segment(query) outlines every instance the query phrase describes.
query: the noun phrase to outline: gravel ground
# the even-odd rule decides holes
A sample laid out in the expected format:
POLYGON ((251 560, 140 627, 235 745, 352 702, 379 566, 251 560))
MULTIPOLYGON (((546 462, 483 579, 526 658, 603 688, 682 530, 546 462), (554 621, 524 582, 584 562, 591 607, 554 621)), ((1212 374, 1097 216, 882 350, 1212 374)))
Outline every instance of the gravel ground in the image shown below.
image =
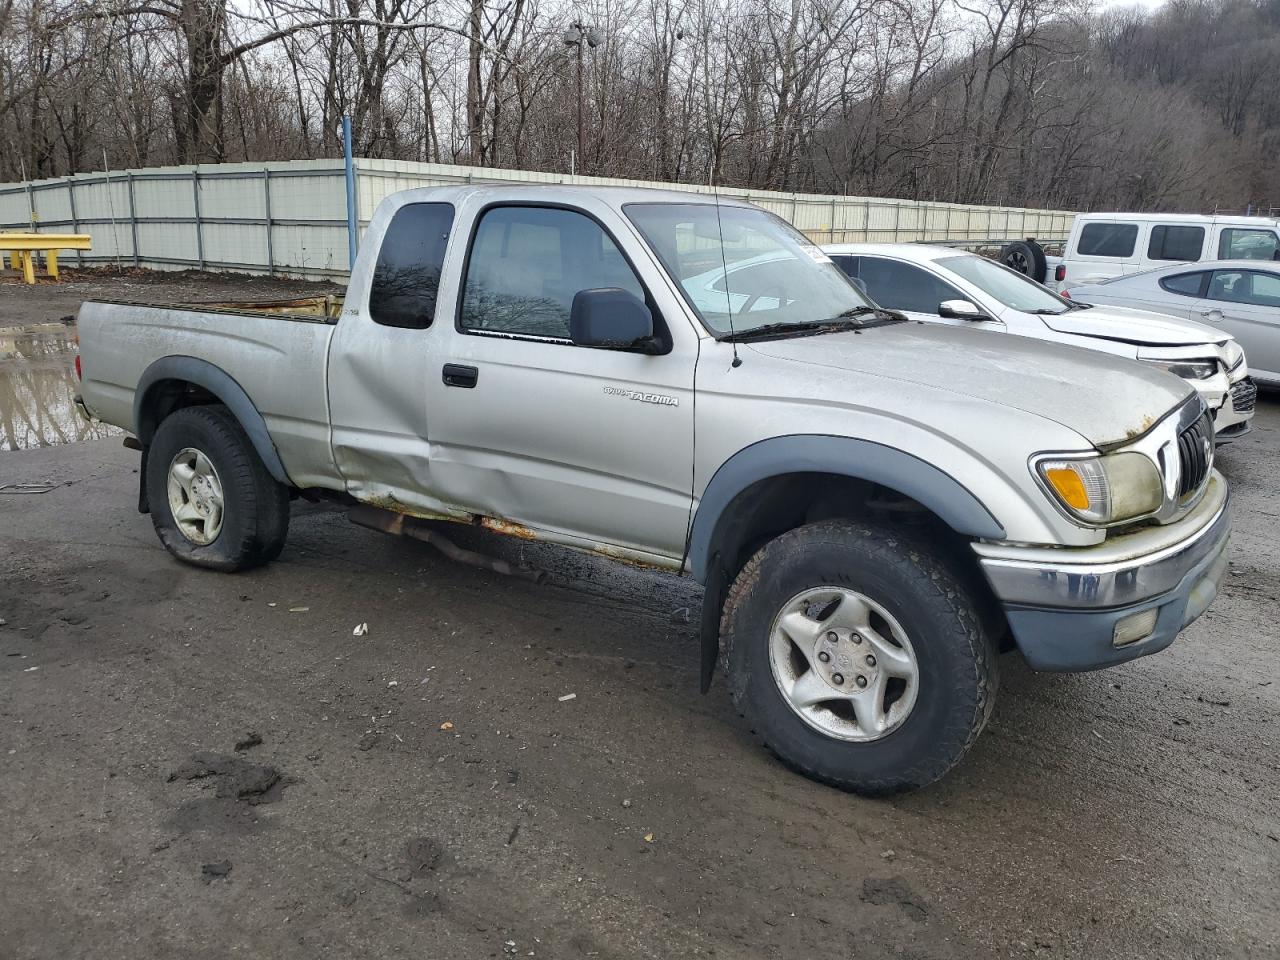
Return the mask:
MULTIPOLYGON (((1280 396, 1264 396, 1254 434, 1219 454, 1236 496, 1231 575, 1217 604, 1168 651, 1106 672, 1070 676, 1036 675, 1007 655, 995 717, 969 758, 938 787, 893 800, 863 800, 800 779, 755 747, 719 684, 707 698, 697 695, 696 587, 678 578, 648 574, 556 548, 472 539, 466 545, 515 555, 552 571, 542 586, 451 563, 425 545, 353 527, 336 511, 299 504, 283 557, 265 569, 228 577, 172 562, 135 506, 137 455, 110 438, 0 454, 0 483, 51 484, 48 493, 0 494, 0 958, 477 957, 1270 957, 1280 956, 1280 603, 1280 396)), ((88 292, 81 284, 0 287, 0 326, 55 320, 88 292)), ((185 279, 213 296, 282 296, 275 285, 185 279)))

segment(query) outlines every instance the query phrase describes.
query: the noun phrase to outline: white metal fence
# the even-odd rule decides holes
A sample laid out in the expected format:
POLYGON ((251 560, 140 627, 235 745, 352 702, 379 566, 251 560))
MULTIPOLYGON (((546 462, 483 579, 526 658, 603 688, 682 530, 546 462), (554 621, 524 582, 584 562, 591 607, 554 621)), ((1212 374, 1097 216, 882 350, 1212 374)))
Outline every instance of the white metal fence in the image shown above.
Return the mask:
MULTIPOLYGON (((89 174, 0 186, 0 230, 90 233, 94 249, 75 255, 77 265, 116 263, 164 269, 200 268, 311 277, 347 275, 348 241, 344 171, 340 160, 164 167, 89 174)), ((721 188, 720 196, 751 200, 788 220, 817 242, 1009 239, 1032 236, 1047 240, 1065 239, 1073 216, 1072 212, 721 188)), ((415 187, 488 182, 568 183, 588 185, 658 186, 708 195, 710 187, 425 163, 363 159, 355 161, 359 229, 366 227, 379 201, 392 192, 415 187)))

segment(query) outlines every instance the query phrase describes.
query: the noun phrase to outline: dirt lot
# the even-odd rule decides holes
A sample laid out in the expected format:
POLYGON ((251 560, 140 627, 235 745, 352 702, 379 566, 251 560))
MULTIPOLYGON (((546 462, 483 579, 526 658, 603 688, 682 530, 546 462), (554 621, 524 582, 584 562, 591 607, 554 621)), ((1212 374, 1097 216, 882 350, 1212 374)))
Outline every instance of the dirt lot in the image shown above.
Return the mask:
MULTIPOLYGON (((994 720, 966 762, 937 788, 889 801, 861 800, 795 777, 755 746, 720 686, 699 698, 694 627, 699 596, 693 585, 545 547, 472 542, 549 567, 553 577, 541 587, 455 564, 425 546, 350 526, 341 513, 306 505, 295 509, 289 544, 278 563, 246 575, 209 574, 173 563, 135 508, 137 455, 110 438, 0 454, 0 483, 49 483, 50 492, 0 495, 0 958, 402 957, 1280 957, 1280 500, 1280 397, 1265 397, 1254 434, 1220 454, 1237 499, 1232 574, 1219 602, 1168 651, 1102 674, 1038 676, 1007 656, 994 720)), ((90 285, 27 288, 0 284, 0 327, 35 324, 69 314, 90 285)), ((211 297, 242 295, 237 283, 186 280, 211 297)))

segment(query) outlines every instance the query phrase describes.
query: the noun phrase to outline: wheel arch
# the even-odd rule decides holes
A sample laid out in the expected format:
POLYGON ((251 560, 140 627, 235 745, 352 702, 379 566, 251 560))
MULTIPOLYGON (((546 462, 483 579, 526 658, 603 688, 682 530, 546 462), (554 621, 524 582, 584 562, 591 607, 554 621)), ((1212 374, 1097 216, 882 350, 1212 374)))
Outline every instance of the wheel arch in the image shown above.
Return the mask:
POLYGON ((867 440, 824 435, 793 435, 760 441, 733 455, 716 471, 701 498, 691 526, 686 556, 686 566, 699 582, 705 583, 713 557, 732 544, 753 496, 763 483, 790 476, 813 475, 847 479, 886 488, 919 503, 957 533, 970 538, 1005 539, 1005 529, 973 492, 938 467, 902 450, 867 440))
POLYGON ((987 591, 970 557, 960 557, 967 539, 1005 539, 1005 529, 984 504, 960 482, 941 469, 905 451, 872 441, 824 435, 795 435, 762 440, 736 453, 719 467, 701 497, 691 525, 685 560, 686 569, 707 589, 700 623, 702 691, 709 689, 719 651, 719 631, 722 606, 733 578, 760 542, 803 523, 833 515, 855 515, 872 504, 871 498, 879 492, 896 494, 909 509, 921 511, 944 528, 941 547, 962 562, 955 565, 978 576, 970 582, 981 595, 987 591), (784 504, 783 516, 773 515, 784 504))
POLYGON ((164 416, 181 407, 211 402, 221 403, 231 412, 245 432, 265 467, 274 479, 285 485, 292 485, 262 416, 242 386, 224 370, 207 360, 186 356, 168 356, 155 361, 142 373, 135 390, 133 408, 134 433, 146 448, 164 416))

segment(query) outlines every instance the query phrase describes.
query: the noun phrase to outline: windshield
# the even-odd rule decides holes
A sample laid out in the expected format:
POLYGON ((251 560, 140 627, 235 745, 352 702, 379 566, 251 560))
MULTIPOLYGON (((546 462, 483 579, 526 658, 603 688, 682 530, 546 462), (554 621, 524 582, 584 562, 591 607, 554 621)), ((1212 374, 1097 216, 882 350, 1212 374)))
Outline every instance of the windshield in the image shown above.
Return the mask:
POLYGON ((988 259, 973 254, 939 259, 938 264, 974 285, 1004 305, 1025 312, 1063 313, 1072 308, 1071 304, 1024 275, 988 259))
POLYGON ((641 203, 625 205, 625 212, 655 252, 704 323, 718 337, 779 324, 820 324, 874 308, 830 259, 795 229, 770 213, 757 209, 726 205, 708 203, 641 203))

